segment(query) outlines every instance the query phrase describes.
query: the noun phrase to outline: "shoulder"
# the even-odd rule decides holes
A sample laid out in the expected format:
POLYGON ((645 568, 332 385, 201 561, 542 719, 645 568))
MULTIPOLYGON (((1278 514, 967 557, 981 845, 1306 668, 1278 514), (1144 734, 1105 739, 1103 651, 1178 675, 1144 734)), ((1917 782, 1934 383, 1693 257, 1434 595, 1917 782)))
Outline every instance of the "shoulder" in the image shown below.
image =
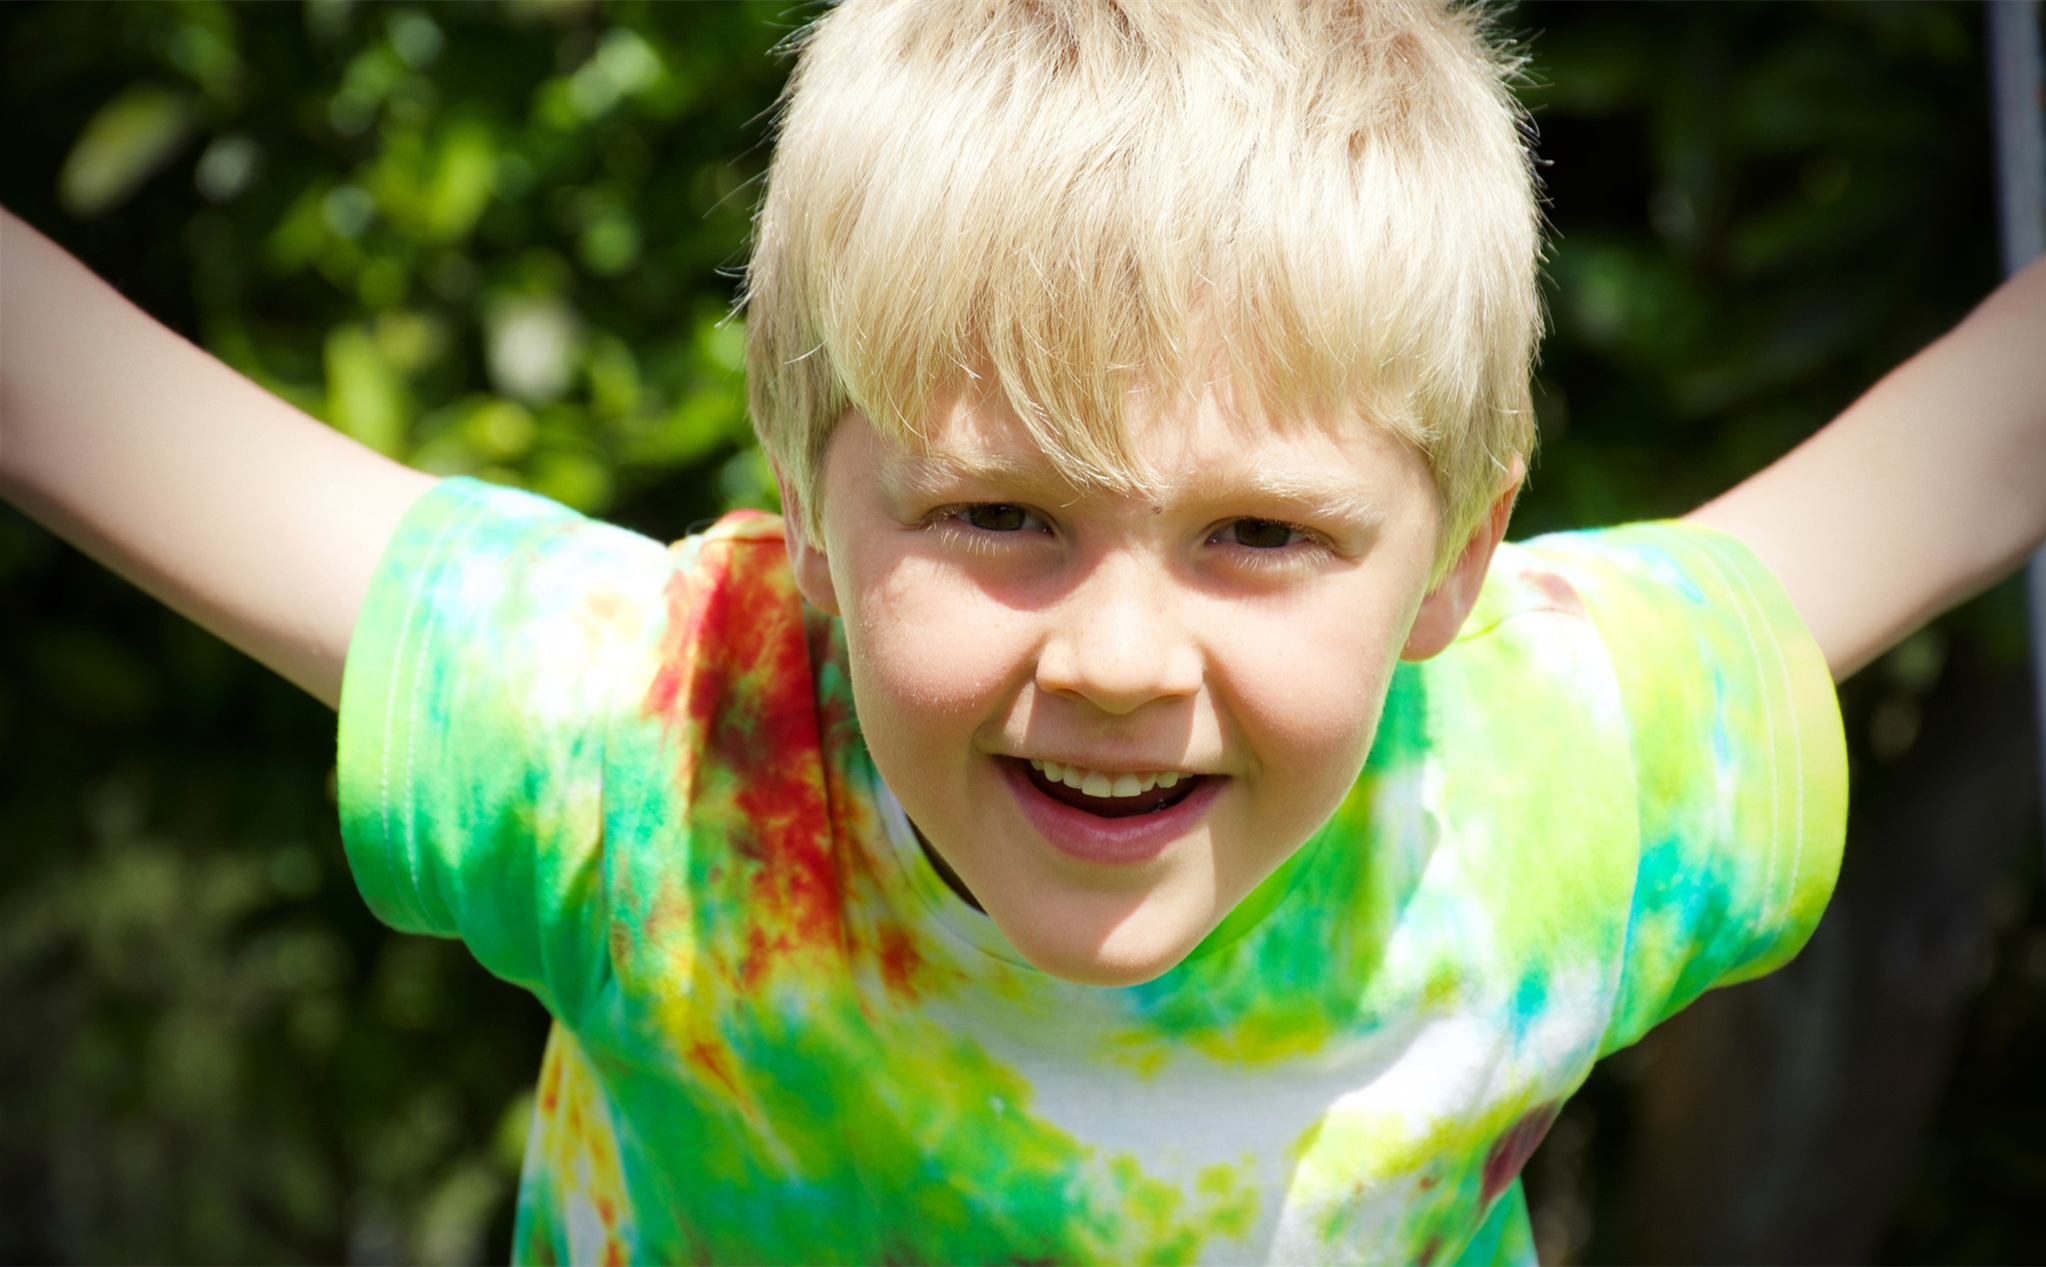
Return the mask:
POLYGON ((1659 521, 1545 535, 1519 544, 1499 546, 1480 597, 1459 638, 1481 638, 1514 617, 1538 613, 1590 621, 1603 626, 1622 613, 1609 608, 1630 603, 1705 608, 1729 602, 1733 608, 1768 607, 1777 587, 1761 563, 1735 537, 1700 525, 1677 521, 1659 521))
POLYGON ((674 693, 684 679, 694 679, 696 689, 730 700, 721 683, 742 678, 757 687, 768 681, 779 681, 775 695, 809 681, 808 657, 803 635, 803 605, 790 566, 780 517, 756 511, 735 511, 669 547, 671 568, 656 632, 654 653, 646 666, 653 675, 647 705, 657 712, 676 704, 674 693))
POLYGON ((1546 589, 1568 588, 1583 611, 1611 636, 1621 635, 1627 622, 1660 611, 1665 619, 1730 620, 1770 628, 1785 638, 1803 634, 1802 624, 1769 569, 1738 539, 1718 530, 1684 521, 1656 521, 1541 536, 1511 549, 1523 573, 1547 576, 1546 589))

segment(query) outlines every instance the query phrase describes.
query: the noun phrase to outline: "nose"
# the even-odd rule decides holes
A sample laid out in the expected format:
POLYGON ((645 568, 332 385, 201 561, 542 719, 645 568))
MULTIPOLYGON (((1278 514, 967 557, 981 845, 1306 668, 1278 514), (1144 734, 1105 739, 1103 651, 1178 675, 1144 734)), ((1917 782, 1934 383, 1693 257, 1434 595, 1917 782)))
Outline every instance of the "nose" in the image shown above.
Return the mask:
POLYGON ((1118 554, 1100 561, 1066 597, 1048 612, 1052 624, 1039 656, 1035 678, 1037 688, 1066 698, 1085 701, 1110 714, 1124 716, 1154 702, 1193 696, 1202 687, 1203 659, 1199 644, 1172 593, 1172 582, 1158 564, 1118 554))

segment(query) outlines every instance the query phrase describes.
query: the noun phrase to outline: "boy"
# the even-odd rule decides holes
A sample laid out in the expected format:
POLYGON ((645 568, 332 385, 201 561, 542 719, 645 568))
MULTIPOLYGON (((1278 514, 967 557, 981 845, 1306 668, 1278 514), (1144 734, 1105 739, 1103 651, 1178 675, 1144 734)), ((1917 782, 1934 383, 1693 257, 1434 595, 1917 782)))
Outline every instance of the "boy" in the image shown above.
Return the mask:
POLYGON ((1532 438, 1525 383, 1535 334, 1536 212, 1501 65, 1466 12, 1429 7, 1071 4, 850 4, 818 24, 796 75, 749 280, 753 411, 782 481, 787 524, 742 515, 668 550, 521 495, 397 469, 297 415, 151 324, 14 221, 6 221, 0 477, 12 499, 340 709, 343 828, 367 898, 398 925, 465 938, 488 967, 534 990, 556 1016, 520 1198, 519 1256, 579 1260, 1524 1260, 1532 1256, 1516 1172, 1588 1065, 1708 988, 1782 963, 1816 922, 1837 865, 1844 776, 1829 682, 2014 563, 2046 530, 2046 388, 2031 360, 2046 329, 2046 273, 2034 269, 1792 457, 1680 524, 1499 546, 1532 438))

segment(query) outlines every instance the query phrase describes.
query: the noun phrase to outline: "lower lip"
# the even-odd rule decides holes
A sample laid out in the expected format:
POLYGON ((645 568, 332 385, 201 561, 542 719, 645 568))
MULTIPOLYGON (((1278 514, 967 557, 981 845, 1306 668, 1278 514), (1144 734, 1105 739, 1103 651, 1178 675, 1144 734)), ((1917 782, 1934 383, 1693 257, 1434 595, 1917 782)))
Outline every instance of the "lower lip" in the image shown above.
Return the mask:
POLYGON ((1194 789, 1176 803, 1154 812, 1119 818, 1102 817, 1057 801, 1039 791, 1030 779, 1024 762, 1006 758, 999 761, 1021 808, 1033 827, 1059 852, 1077 860, 1100 865, 1121 866, 1150 861, 1189 833, 1210 807, 1226 779, 1219 776, 1202 776, 1194 789))

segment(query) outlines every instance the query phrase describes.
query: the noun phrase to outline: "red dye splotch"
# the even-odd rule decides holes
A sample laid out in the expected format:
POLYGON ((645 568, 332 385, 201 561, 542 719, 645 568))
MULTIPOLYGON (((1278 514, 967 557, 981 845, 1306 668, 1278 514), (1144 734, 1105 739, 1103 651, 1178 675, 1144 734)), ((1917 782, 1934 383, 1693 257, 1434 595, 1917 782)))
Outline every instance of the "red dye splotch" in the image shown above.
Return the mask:
POLYGON ((686 1053, 687 1060, 723 1087, 735 1104, 744 1099, 730 1054, 720 1046, 711 1042, 699 1040, 691 1044, 686 1053))
POLYGON ((1557 1116, 1559 1105, 1551 1101, 1526 1113, 1494 1143, 1484 1163, 1481 1200, 1487 1205, 1513 1181, 1542 1140, 1557 1116))
POLYGON ((704 542, 693 574, 672 581, 666 594, 670 618, 657 672, 643 700, 644 711, 660 720, 677 752, 677 794, 688 807, 693 837, 732 865, 743 890, 745 937, 729 950, 738 960, 724 965, 749 990, 793 957, 843 948, 841 888, 833 853, 817 708, 801 605, 780 536, 755 533, 704 542))
POLYGON ((891 993, 913 1000, 917 994, 916 978, 925 963, 913 939, 903 930, 892 925, 883 927, 879 932, 878 961, 883 982, 891 993))
POLYGON ((557 1111, 559 1104, 561 1073, 559 1060, 545 1060, 543 1064, 543 1076, 539 1096, 539 1103, 544 1114, 551 1115, 557 1111))

